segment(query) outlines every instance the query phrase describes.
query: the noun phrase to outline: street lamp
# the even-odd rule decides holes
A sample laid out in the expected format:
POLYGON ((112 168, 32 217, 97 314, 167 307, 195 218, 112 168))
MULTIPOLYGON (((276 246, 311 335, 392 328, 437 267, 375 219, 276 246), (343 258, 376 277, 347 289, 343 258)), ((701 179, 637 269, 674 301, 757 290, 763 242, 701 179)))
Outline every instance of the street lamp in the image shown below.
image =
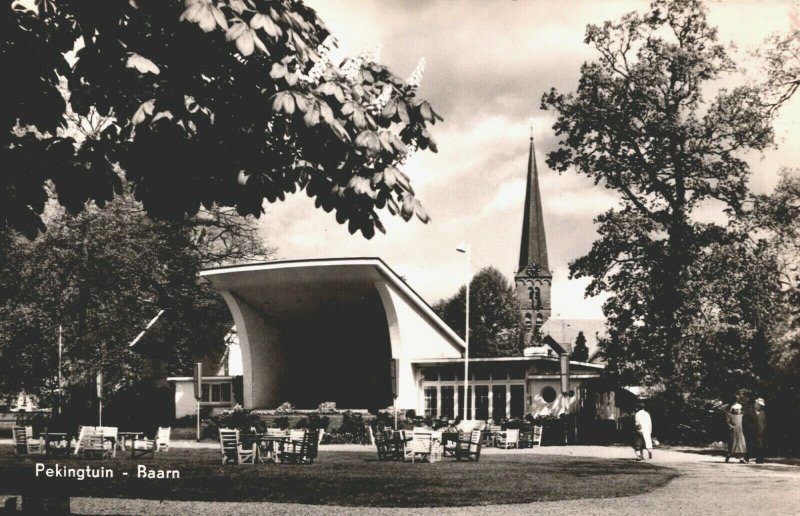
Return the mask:
POLYGON ((465 351, 464 374, 464 386, 463 417, 467 419, 467 410, 469 395, 468 387, 469 369, 469 301, 471 273, 470 260, 470 245, 463 241, 456 249, 458 252, 465 253, 466 259, 466 284, 465 307, 466 316, 465 329, 465 351))

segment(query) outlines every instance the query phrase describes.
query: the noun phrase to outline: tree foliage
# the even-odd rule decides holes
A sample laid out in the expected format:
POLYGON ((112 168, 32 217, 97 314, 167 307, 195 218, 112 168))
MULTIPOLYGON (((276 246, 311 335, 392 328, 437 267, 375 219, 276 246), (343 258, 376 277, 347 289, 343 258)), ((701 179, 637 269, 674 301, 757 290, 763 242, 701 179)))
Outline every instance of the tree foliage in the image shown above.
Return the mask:
POLYGON ((73 215, 81 211, 89 199, 102 205, 122 191, 121 170, 149 214, 176 219, 215 205, 233 207, 241 214, 261 215, 264 198, 271 203, 304 189, 319 208, 335 212, 337 221, 369 238, 383 227, 377 212, 383 208, 408 220, 415 214, 425 223, 429 219, 400 167, 412 150, 437 148, 427 126, 439 119, 429 103, 418 97, 419 71, 405 82, 368 54, 333 63, 329 54, 336 42, 314 11, 297 0, 120 0, 66 1, 38 0, 34 11, 11 1, 0 11, 0 68, 12 78, 0 104, 0 157, 5 171, 0 177, 0 221, 33 237, 44 228, 41 216, 48 198, 47 185, 52 181, 59 202, 73 215), (94 113, 110 122, 78 147, 74 135, 63 134, 72 112, 85 117, 94 113), (67 98, 58 90, 64 78, 67 83, 67 98))
POLYGON ((232 325, 228 309, 215 291, 197 279, 197 273, 205 266, 237 260, 269 257, 271 251, 260 244, 254 227, 239 218, 239 227, 231 234, 233 222, 222 214, 223 224, 214 224, 221 212, 210 213, 198 221, 153 221, 129 195, 119 195, 103 209, 89 207, 76 218, 51 204, 47 217, 49 232, 32 242, 12 231, 1 231, 0 301, 0 392, 11 394, 21 391, 47 395, 56 388, 59 328, 63 328, 65 385, 80 388, 91 384, 97 371, 102 370, 109 395, 133 386, 144 379, 188 374, 195 359, 209 358, 214 364, 224 350, 224 337, 232 325), (128 344, 162 308, 165 312, 133 350, 128 344), (224 242, 212 235, 226 234, 224 242))
POLYGON ((613 293, 604 306, 610 336, 605 349, 611 371, 630 382, 664 382, 687 393, 697 387, 709 363, 717 363, 718 372, 740 382, 742 375, 752 379, 759 374, 746 366, 758 339, 763 338, 764 313, 757 313, 754 300, 761 301, 775 283, 775 268, 765 250, 736 227, 734 221, 747 215, 749 165, 743 155, 773 145, 772 116, 763 88, 749 84, 728 90, 716 88, 716 81, 737 71, 724 46, 717 42, 717 30, 708 24, 705 6, 697 0, 658 0, 647 13, 630 13, 618 21, 588 26, 585 41, 599 53, 598 60, 583 65, 577 91, 564 95, 553 90, 542 97, 542 107, 556 111, 555 131, 561 138, 559 148, 548 156, 548 165, 560 171, 573 170, 620 194, 622 205, 597 217, 599 235, 588 254, 571 263, 571 276, 592 278, 586 294, 613 293), (732 223, 728 226, 698 223, 695 216, 699 208, 713 201, 722 207, 732 223))
MULTIPOLYGON (((521 324, 518 304, 512 287, 500 271, 492 267, 487 267, 480 270, 472 279, 470 283, 470 357, 490 357, 519 355, 521 351, 521 324)), ((453 297, 440 301, 433 306, 434 310, 453 330, 463 338, 465 329, 465 296, 466 290, 463 286, 453 297)))
POLYGON ((578 336, 577 334, 575 345, 573 348, 571 355, 571 360, 582 362, 587 362, 589 358, 589 350, 586 344, 586 338, 583 332, 579 331, 578 336))

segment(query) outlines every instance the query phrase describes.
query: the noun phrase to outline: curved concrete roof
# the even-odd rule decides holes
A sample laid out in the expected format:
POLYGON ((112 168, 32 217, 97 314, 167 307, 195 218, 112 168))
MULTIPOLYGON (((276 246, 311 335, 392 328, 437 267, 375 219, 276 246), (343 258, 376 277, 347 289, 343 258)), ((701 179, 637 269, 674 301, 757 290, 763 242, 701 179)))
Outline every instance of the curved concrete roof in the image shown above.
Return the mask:
POLYGON ((256 308, 275 316, 290 317, 318 309, 319 307, 363 296, 368 289, 373 289, 376 282, 384 281, 390 284, 418 309, 419 313, 455 347, 463 353, 465 342, 432 310, 431 306, 382 260, 375 257, 360 258, 346 258, 274 261, 234 266, 218 267, 201 271, 200 276, 206 279, 219 291, 230 291, 256 308), (309 286, 314 286, 313 295, 309 295, 309 286))

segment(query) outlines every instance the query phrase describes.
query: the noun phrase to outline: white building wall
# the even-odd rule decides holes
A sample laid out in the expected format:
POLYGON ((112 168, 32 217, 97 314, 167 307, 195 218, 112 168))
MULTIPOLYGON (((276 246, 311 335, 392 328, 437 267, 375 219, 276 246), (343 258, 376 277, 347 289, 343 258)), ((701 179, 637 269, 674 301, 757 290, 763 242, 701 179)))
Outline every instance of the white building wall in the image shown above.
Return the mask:
POLYGON ((418 410, 423 396, 421 376, 415 374, 411 361, 422 359, 460 358, 461 352, 451 343, 451 339, 438 329, 420 308, 411 304, 403 293, 399 292, 394 286, 383 282, 376 282, 375 286, 381 297, 388 320, 392 352, 392 358, 399 359, 398 376, 398 390, 395 404, 397 408, 418 410))
POLYGON ((187 381, 175 381, 175 419, 187 416, 196 415, 197 403, 194 396, 194 389, 193 382, 191 379, 187 381))

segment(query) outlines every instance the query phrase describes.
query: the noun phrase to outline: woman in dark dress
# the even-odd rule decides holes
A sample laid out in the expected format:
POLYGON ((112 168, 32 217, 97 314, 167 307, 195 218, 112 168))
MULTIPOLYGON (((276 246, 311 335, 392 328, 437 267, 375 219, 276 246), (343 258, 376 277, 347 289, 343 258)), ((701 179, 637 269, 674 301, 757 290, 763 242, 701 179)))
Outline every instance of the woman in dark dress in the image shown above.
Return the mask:
POLYGON ((729 429, 728 451, 724 462, 729 462, 731 456, 738 456, 740 463, 746 463, 745 455, 747 450, 742 425, 742 407, 740 403, 735 403, 727 414, 727 422, 729 429))

